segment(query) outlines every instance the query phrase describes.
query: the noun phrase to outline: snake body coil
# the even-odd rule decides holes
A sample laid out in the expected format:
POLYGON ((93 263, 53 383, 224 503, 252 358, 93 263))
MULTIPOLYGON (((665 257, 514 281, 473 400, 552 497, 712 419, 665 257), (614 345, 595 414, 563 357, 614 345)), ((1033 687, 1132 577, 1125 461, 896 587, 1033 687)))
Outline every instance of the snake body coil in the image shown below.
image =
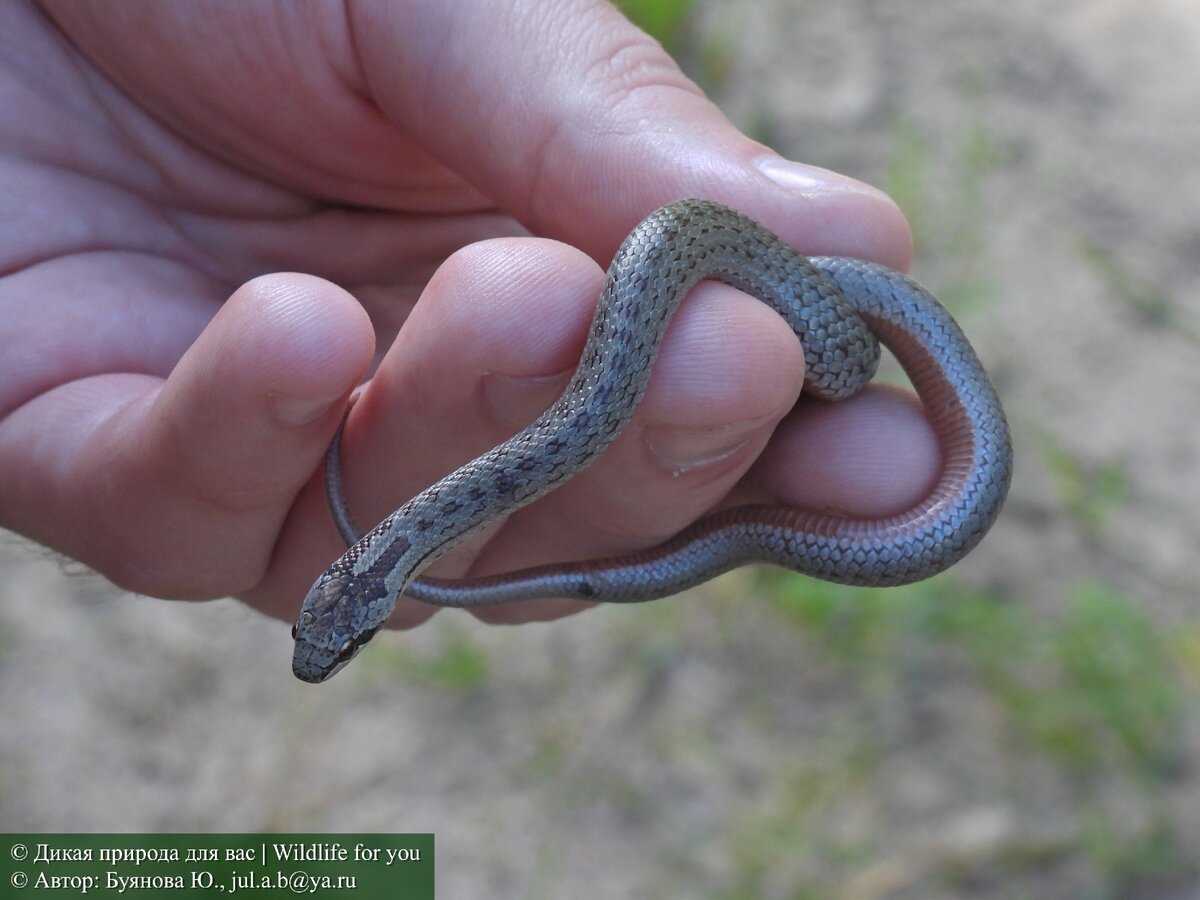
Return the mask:
POLYGON ((989 529, 1002 505, 1010 481, 1012 445, 1000 402, 970 344, 947 311, 915 281, 882 266, 846 258, 803 258, 767 229, 729 208, 703 200, 684 200, 652 213, 626 238, 612 263, 578 368, 558 401, 530 426, 417 495, 360 538, 349 522, 340 493, 336 438, 326 463, 330 500, 350 549, 321 575, 307 596, 295 628, 294 673, 304 681, 322 681, 344 666, 389 618, 400 593, 438 606, 471 607, 538 597, 568 597, 609 602, 636 602, 668 596, 740 565, 761 560, 834 582, 877 586, 905 584, 943 571, 972 549, 989 529), (892 351, 910 378, 938 437, 943 471, 929 495, 909 512, 885 518, 855 518, 819 511, 770 506, 739 506, 702 519, 659 547, 625 557, 545 566, 493 577, 459 582, 416 578, 422 569, 482 527, 532 502, 586 467, 617 437, 641 401, 669 318, 692 287, 705 277, 725 282, 768 303, 789 322, 805 350, 807 392, 831 401, 853 395, 871 379, 879 360, 878 339, 892 351))

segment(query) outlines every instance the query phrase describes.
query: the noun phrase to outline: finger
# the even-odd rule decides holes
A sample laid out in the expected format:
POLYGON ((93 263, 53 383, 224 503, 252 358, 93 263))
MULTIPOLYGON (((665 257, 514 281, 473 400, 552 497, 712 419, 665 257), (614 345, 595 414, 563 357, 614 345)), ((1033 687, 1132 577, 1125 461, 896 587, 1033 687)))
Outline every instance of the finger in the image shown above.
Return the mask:
MULTIPOLYGON (((30 475, 20 498, 49 530, 52 546, 98 569, 120 585, 159 597, 210 597, 247 591, 263 577, 281 526, 296 493, 310 479, 339 416, 341 402, 369 363, 373 345, 370 324, 360 307, 340 289, 309 276, 283 275, 260 278, 234 292, 164 382, 146 375, 105 376, 73 382, 42 396, 12 416, 5 427, 22 431, 26 456, 52 451, 55 459, 26 467, 30 475)), ((23 440, 10 429, 10 452, 23 440)))
POLYGON ((928 495, 941 471, 941 453, 937 438, 915 393, 879 383, 844 401, 831 403, 805 398, 778 428, 772 442, 757 461, 736 501, 775 503, 865 517, 882 517, 907 511, 928 495))
POLYGON ((167 5, 148 17, 140 5, 46 3, 47 10, 89 57, 166 120, 249 168, 313 194, 352 203, 413 210, 478 209, 494 201, 535 232, 568 241, 605 263, 629 229, 656 206, 681 197, 702 196, 727 203, 762 221, 804 252, 857 256, 905 269, 912 241, 903 217, 888 197, 858 181, 786 159, 740 133, 682 72, 656 42, 631 24, 606 0, 514 4, 505 0, 480 0, 471 4, 364 2, 343 6, 298 4, 281 9, 252 4, 167 5), (256 77, 231 83, 230 73, 244 71, 249 59, 256 77), (295 59, 308 61, 298 79, 295 59))
POLYGON ((654 207, 681 197, 698 196, 725 202, 763 221, 804 252, 858 256, 902 268, 909 262, 911 239, 902 215, 887 196, 861 183, 825 170, 789 161, 740 133, 682 72, 660 46, 603 0, 524 4, 487 0, 473 4, 354 5, 350 15, 364 80, 383 111, 423 145, 537 233, 567 240, 605 263, 625 233, 654 207))

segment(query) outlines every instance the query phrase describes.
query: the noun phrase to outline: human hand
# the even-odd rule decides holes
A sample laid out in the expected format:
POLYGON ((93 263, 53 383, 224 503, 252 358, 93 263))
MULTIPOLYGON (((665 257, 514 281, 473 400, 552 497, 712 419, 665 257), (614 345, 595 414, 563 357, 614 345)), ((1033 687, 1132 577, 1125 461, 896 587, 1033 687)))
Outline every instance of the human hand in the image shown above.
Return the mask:
MULTIPOLYGON (((45 2, 50 21, 23 4, 1 9, 3 238, 4 386, 0 441, 0 510, 5 525, 86 563, 128 589, 163 597, 239 596, 268 613, 292 620, 310 583, 342 549, 321 493, 320 460, 349 393, 369 370, 373 377, 348 423, 343 454, 350 507, 364 525, 524 425, 556 397, 575 363, 608 260, 623 235, 652 208, 682 196, 708 196, 756 217, 804 252, 860 256, 901 268, 908 262, 909 232, 886 197, 832 173, 786 162, 738 133, 655 45, 604 3, 345 4, 89 4, 45 2)), ((655 544, 714 506, 753 499, 881 514, 905 508, 922 495, 937 470, 937 446, 911 398, 877 389, 838 405, 794 405, 804 362, 791 330, 765 307, 716 284, 697 289, 673 322, 646 399, 628 431, 587 473, 442 560, 426 574, 450 577, 619 553, 655 544)), ((478 612, 493 622, 550 618, 580 607, 575 602, 533 601, 478 612)), ((401 601, 392 624, 415 626, 435 609, 401 601)))

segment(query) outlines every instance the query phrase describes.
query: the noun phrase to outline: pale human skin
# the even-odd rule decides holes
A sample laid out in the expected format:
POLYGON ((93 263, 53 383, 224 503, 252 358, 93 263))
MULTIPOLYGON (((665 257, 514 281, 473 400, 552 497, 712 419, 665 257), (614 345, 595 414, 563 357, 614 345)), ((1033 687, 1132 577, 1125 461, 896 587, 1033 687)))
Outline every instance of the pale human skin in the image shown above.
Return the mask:
MULTIPOLYGON (((597 0, 282 4, 64 1, 0 6, 0 322, 0 524, 87 564, 124 588, 162 598, 238 597, 269 614, 292 621, 312 580, 343 550, 321 492, 321 459, 353 388, 370 379, 348 423, 343 453, 349 505, 367 526, 428 484, 520 428, 555 398, 575 363, 611 252, 645 213, 680 196, 707 196, 753 215, 803 252, 855 256, 906 268, 911 240, 902 215, 885 195, 842 175, 784 160, 739 133, 652 41, 597 0)), ((910 507, 935 478, 939 457, 929 428, 912 397, 881 388, 834 406, 800 401, 803 357, 788 327, 763 305, 717 285, 695 290, 672 325, 646 399, 629 430, 587 473, 442 560, 428 574, 452 577, 625 552, 656 544, 715 506, 752 499, 878 515, 910 507)), ((511 623, 553 618, 584 607, 573 601, 534 601, 478 611, 481 619, 511 623)), ((391 624, 412 628, 436 610, 402 599, 391 624)))

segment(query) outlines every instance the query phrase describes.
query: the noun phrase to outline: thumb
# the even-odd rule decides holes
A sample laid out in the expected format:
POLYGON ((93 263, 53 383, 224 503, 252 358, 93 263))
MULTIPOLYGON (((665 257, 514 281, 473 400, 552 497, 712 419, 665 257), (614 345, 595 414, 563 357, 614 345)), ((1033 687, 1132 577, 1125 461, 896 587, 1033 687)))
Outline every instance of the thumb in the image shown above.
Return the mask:
POLYGON ((536 233, 566 240, 605 262, 631 226, 658 205, 689 195, 722 201, 760 219, 805 252, 858 256, 901 268, 908 265, 911 240, 903 215, 885 195, 859 182, 816 167, 791 162, 740 133, 652 38, 632 25, 606 0, 567 0, 555 3, 513 3, 506 0, 483 0, 468 4, 434 3, 408 4, 402 16, 394 4, 372 3, 351 6, 352 27, 365 78, 383 112, 439 158, 536 233))

